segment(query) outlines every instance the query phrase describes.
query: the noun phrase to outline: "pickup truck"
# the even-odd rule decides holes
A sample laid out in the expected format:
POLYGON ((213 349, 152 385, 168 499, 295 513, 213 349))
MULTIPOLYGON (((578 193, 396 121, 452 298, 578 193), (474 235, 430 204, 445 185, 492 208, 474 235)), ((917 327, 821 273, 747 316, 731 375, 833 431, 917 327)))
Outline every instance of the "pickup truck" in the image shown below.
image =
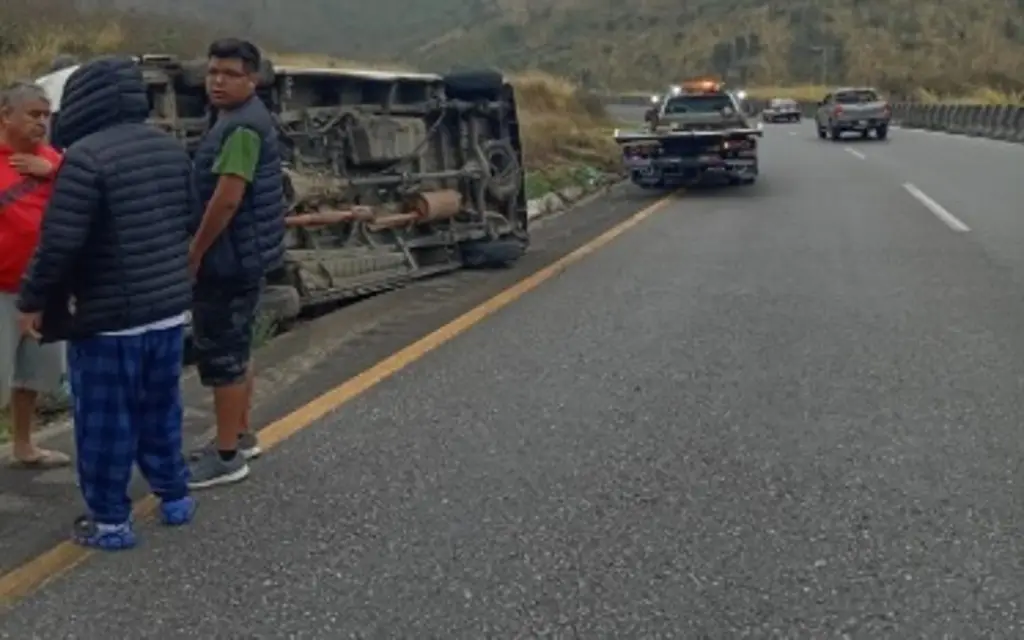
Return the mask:
POLYGON ((685 92, 676 91, 661 100, 648 131, 631 132, 616 130, 613 138, 622 149, 623 159, 633 183, 644 188, 666 188, 690 185, 707 178, 717 178, 732 184, 753 184, 758 176, 758 141, 764 135, 760 126, 754 127, 747 120, 737 99, 731 94, 723 91, 685 92))
POLYGON ((816 114, 816 124, 819 138, 826 139, 831 136, 832 140, 839 141, 845 132, 855 132, 867 139, 873 131, 877 139, 883 140, 887 137, 892 114, 891 107, 874 88, 856 87, 854 88, 840 88, 829 94, 819 102, 816 114))
POLYGON ((802 114, 800 107, 795 100, 783 98, 775 98, 770 101, 768 105, 762 112, 762 120, 767 123, 786 122, 800 122, 802 114))

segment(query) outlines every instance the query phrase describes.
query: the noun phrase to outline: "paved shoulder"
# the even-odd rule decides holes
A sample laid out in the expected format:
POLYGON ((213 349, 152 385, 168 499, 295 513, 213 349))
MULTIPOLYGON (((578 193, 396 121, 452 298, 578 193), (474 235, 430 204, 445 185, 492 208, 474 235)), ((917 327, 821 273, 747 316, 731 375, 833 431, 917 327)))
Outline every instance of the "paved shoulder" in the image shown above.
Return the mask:
POLYGON ((1016 422, 1022 403, 1018 387, 1024 344, 1015 325, 1024 303, 1003 294, 1010 282, 980 248, 944 227, 899 186, 858 161, 777 132, 767 137, 763 182, 754 187, 688 195, 601 251, 290 440, 259 463, 250 482, 205 496, 197 523, 188 531, 147 531, 147 545, 133 554, 103 557, 53 584, 0 621, 0 637, 22 638, 44 628, 48 637, 191 637, 316 638, 367 637, 471 638, 492 637, 796 637, 931 638, 1021 634, 1020 539, 1012 533, 1024 514, 1013 484, 1024 447, 1016 422))

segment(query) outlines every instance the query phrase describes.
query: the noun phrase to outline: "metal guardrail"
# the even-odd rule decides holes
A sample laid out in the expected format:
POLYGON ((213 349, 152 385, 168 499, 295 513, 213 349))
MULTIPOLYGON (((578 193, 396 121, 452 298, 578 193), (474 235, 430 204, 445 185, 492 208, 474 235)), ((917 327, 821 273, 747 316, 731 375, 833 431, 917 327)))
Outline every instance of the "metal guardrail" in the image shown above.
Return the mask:
POLYGON ((909 103, 894 103, 893 108, 893 120, 902 127, 923 129, 1016 142, 1024 142, 1024 107, 1009 105, 933 104, 909 103))
MULTIPOLYGON (((891 104, 893 109, 893 123, 902 127, 927 130, 1014 142, 1024 143, 1024 106, 896 102, 891 104)), ((637 96, 608 96, 605 100, 607 104, 627 106, 648 106, 649 101, 637 96)), ((767 105, 767 100, 747 100, 748 110, 754 114, 760 113, 767 105)), ((805 117, 813 118, 817 109, 817 104, 812 102, 798 102, 805 117)))

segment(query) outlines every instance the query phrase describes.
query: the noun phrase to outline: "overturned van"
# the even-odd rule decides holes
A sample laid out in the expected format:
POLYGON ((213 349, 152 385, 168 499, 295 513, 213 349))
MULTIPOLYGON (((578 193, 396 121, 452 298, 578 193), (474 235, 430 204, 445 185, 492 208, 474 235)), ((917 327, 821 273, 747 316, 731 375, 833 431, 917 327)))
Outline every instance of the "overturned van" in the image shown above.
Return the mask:
MULTIPOLYGON (((498 72, 486 71, 443 75, 332 68, 276 67, 268 61, 261 70, 258 93, 274 114, 279 128, 285 174, 288 261, 280 271, 269 275, 263 309, 279 325, 295 319, 301 312, 397 287, 415 279, 461 268, 509 264, 521 257, 529 242, 522 148, 513 87, 498 72)), ((176 137, 192 153, 213 117, 205 92, 205 61, 183 61, 169 55, 144 55, 136 58, 147 82, 151 110, 149 122, 176 137)), ((59 127, 59 104, 65 82, 78 66, 73 64, 36 80, 48 93, 56 110, 54 126, 59 127)))

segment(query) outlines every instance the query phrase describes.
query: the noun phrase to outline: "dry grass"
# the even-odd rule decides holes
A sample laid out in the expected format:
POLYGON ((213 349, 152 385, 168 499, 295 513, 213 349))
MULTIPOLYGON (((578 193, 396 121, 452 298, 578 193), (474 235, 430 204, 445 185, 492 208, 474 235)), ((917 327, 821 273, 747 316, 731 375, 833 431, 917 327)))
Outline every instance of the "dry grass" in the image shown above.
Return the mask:
MULTIPOLYGON (((1024 104, 1024 94, 1017 94, 998 91, 987 88, 979 88, 966 95, 942 95, 922 89, 917 89, 913 91, 912 99, 917 102, 934 103, 942 102, 964 104, 982 104, 986 105, 1001 104, 1011 104, 1015 105, 1024 104)), ((818 101, 835 88, 834 86, 812 85, 800 85, 787 87, 753 87, 748 89, 748 95, 753 98, 760 99, 769 99, 777 97, 785 97, 804 102, 811 102, 818 101)))
POLYGON ((530 72, 513 76, 512 81, 515 88, 523 131, 525 153, 529 169, 542 172, 559 171, 566 166, 582 165, 606 169, 616 168, 618 161, 618 149, 608 132, 609 123, 599 100, 589 95, 569 81, 542 72, 530 72))
POLYGON ((47 70, 55 58, 61 54, 71 52, 86 52, 99 55, 118 51, 125 41, 125 35, 120 23, 110 22, 94 30, 82 30, 60 26, 27 34, 17 52, 0 57, 0 82, 9 82, 17 79, 33 77, 47 70))

